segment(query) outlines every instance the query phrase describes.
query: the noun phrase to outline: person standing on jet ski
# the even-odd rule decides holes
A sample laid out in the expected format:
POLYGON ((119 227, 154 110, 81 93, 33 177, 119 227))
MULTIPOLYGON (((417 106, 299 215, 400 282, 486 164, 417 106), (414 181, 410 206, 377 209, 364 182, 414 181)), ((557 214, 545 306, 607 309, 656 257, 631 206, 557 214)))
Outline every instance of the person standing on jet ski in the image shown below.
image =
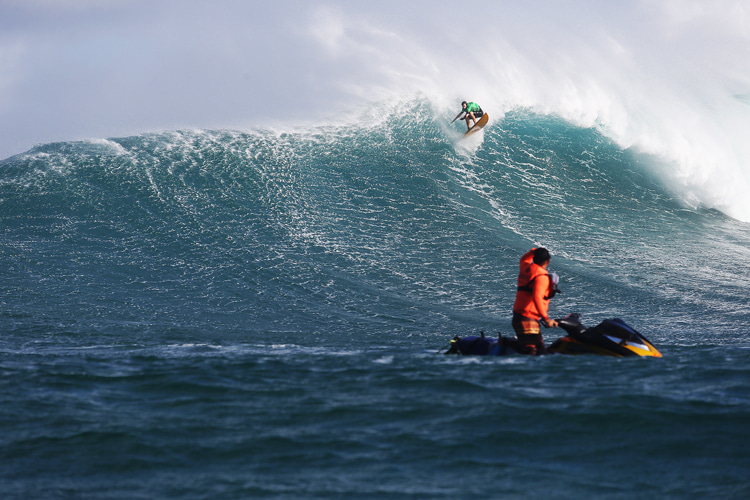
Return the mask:
POLYGON ((551 256, 546 248, 532 248, 532 250, 523 255, 520 261, 520 271, 518 277, 518 287, 513 310, 512 325, 523 351, 529 354, 543 354, 547 352, 540 329, 540 322, 546 327, 557 327, 558 323, 548 317, 549 300, 557 293, 557 274, 548 274, 547 269, 551 256))

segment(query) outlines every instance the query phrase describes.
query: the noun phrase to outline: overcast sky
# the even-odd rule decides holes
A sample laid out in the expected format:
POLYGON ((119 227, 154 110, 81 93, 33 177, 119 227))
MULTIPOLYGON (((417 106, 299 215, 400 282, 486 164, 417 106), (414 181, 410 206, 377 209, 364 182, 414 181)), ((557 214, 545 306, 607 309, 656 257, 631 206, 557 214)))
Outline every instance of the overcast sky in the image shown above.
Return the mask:
POLYGON ((276 123, 323 120, 366 101, 423 92, 446 104, 464 96, 498 108, 529 104, 578 119, 585 125, 607 120, 615 134, 635 136, 632 109, 640 107, 655 115, 690 109, 680 121, 699 120, 700 112, 715 113, 722 95, 750 96, 750 12, 743 1, 666 0, 606 2, 583 0, 568 2, 549 0, 512 1, 384 0, 371 1, 121 0, 0 0, 0 159, 20 153, 39 143, 113 137, 180 128, 254 128, 276 123))

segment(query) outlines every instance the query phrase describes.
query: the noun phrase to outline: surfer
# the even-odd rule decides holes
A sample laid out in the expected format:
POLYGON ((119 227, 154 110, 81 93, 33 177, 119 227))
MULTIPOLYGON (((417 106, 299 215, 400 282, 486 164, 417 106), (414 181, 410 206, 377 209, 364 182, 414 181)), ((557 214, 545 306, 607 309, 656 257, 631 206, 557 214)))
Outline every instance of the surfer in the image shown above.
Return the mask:
POLYGON ((465 115, 460 119, 466 121, 467 127, 467 132, 476 122, 476 121, 484 115, 483 111, 479 105, 473 102, 462 101, 462 110, 458 114, 452 121, 451 124, 457 120, 463 114, 465 115), (471 124, 468 122, 471 120, 471 124))
POLYGON ((558 292, 557 287, 558 278, 556 274, 550 274, 546 271, 551 258, 547 248, 533 248, 521 257, 517 292, 513 310, 512 326, 516 334, 518 342, 525 353, 538 355, 547 353, 539 326, 541 322, 546 327, 557 327, 558 323, 554 320, 550 319, 548 315, 549 300, 558 292))

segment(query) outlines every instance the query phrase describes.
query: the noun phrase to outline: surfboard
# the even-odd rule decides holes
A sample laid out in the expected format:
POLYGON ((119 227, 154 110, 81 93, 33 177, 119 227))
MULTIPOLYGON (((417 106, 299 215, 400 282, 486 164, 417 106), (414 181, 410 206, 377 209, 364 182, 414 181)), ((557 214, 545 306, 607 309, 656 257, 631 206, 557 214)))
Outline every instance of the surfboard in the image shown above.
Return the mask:
POLYGON ((464 134, 464 137, 468 136, 482 129, 488 122, 489 118, 487 112, 464 134))

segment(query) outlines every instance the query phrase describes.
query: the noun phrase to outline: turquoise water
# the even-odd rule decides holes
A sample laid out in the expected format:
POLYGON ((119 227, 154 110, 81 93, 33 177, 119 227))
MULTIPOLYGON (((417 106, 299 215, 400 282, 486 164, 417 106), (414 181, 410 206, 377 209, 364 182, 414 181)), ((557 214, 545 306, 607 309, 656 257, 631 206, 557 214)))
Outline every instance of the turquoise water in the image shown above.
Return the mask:
MULTIPOLYGON (((0 484, 7 498, 747 498, 750 494, 750 344, 747 281, 750 262, 750 226, 715 211, 685 207, 660 178, 655 160, 620 148, 593 130, 578 128, 556 118, 516 110, 466 142, 423 102, 415 102, 416 122, 395 115, 356 128, 331 125, 288 131, 186 131, 95 141, 43 145, 0 163, 0 384, 2 434, 0 484), (449 357, 438 354, 453 336, 499 331, 509 336, 518 258, 535 244, 548 247, 563 293, 552 302, 552 314, 581 313, 587 326, 617 316, 647 336, 665 355, 660 360, 568 356, 488 358, 449 357)), ((544 330, 548 344, 562 334, 556 330, 544 330)))

